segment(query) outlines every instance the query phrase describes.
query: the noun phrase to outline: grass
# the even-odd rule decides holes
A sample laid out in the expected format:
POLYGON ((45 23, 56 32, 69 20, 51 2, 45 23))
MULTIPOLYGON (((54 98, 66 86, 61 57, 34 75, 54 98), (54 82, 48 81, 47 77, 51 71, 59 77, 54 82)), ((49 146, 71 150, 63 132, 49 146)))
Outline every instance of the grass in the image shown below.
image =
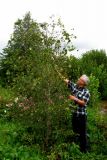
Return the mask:
POLYGON ((12 122, 8 122, 4 120, 0 119, 0 160, 43 160, 45 159, 36 145, 32 146, 30 146, 24 145, 19 142, 18 141, 17 137, 18 135, 18 131, 21 126, 19 125, 21 124, 16 124, 12 122))

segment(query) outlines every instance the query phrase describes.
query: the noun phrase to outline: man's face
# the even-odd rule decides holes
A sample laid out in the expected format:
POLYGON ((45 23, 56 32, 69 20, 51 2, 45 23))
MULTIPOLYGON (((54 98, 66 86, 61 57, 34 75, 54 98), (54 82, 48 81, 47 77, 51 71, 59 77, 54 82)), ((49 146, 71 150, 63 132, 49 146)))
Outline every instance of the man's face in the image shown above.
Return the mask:
POLYGON ((84 87, 85 85, 84 78, 83 80, 82 76, 78 79, 77 84, 79 86, 84 87))

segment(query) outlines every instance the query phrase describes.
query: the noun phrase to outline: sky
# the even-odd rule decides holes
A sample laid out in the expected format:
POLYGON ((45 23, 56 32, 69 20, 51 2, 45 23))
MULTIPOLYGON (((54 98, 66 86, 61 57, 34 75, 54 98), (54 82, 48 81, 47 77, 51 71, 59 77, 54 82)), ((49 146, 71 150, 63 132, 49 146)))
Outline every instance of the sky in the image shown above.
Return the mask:
POLYGON ((41 22, 48 21, 51 15, 55 15, 55 17, 60 17, 65 26, 66 29, 69 30, 72 28, 74 28, 73 34, 78 37, 72 41, 76 48, 71 54, 74 54, 75 56, 79 56, 89 50, 96 49, 103 49, 107 52, 107 44, 106 46, 107 38, 107 23, 106 19, 107 11, 107 0, 0 0, 0 22, 1 20, 0 27, 0 52, 2 52, 2 50, 6 45, 12 33, 13 33, 14 25, 18 18, 23 18, 25 14, 29 11, 31 12, 31 15, 34 20, 37 20, 37 22, 41 22))

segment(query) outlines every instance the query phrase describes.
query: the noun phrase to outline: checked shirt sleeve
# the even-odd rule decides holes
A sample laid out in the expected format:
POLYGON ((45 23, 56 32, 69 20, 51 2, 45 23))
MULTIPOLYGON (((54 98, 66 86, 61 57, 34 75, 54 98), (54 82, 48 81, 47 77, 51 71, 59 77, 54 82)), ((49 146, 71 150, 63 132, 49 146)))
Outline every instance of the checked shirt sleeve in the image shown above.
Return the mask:
POLYGON ((88 90, 87 90, 83 96, 82 98, 86 103, 87 105, 89 102, 90 98, 90 94, 88 90))

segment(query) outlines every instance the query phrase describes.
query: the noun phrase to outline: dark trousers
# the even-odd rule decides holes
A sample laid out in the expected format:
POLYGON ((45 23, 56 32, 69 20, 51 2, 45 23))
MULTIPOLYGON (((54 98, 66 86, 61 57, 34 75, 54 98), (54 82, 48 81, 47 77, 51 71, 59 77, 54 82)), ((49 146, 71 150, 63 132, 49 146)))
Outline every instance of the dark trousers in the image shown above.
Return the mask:
POLYGON ((79 134, 80 149, 82 152, 86 152, 87 150, 87 133, 86 128, 87 116, 85 115, 77 115, 77 113, 73 113, 72 122, 73 131, 78 134, 79 134))

